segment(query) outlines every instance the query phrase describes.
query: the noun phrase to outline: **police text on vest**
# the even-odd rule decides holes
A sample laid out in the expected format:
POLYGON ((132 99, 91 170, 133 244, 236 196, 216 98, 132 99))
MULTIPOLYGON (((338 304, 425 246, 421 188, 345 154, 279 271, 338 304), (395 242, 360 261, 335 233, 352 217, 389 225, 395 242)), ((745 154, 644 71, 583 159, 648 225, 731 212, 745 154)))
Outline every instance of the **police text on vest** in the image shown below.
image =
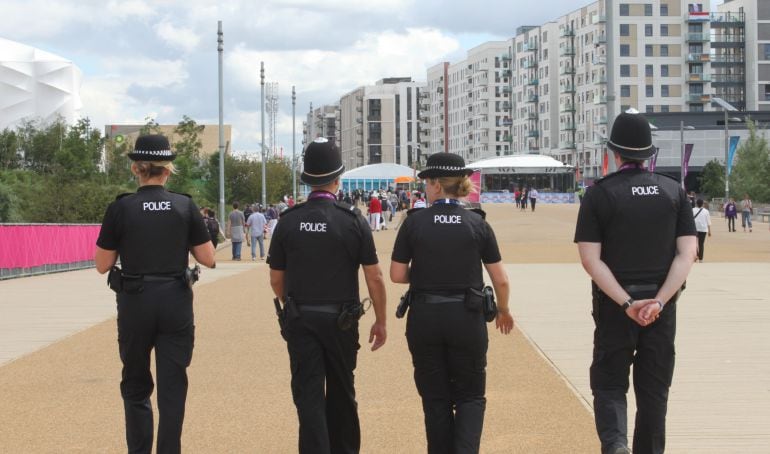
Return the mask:
POLYGON ((327 232, 327 224, 323 223, 301 222, 299 226, 299 231, 312 232, 327 232))
POLYGON ((143 211, 166 211, 171 210, 171 201, 152 201, 150 202, 143 202, 143 211))
POLYGON ((462 224, 462 216, 458 215, 434 215, 434 224, 462 224))
POLYGON ((651 185, 649 186, 634 186, 631 188, 632 192, 632 196, 642 196, 659 195, 659 187, 656 185, 651 185))

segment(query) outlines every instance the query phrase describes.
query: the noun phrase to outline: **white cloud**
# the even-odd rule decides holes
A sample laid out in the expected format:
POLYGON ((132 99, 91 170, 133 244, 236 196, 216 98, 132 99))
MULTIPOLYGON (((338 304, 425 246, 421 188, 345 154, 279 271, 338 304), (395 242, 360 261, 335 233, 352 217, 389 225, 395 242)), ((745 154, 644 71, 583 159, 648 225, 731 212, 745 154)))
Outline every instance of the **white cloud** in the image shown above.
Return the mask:
POLYGON ((184 60, 157 60, 141 57, 128 58, 108 57, 101 61, 106 76, 120 78, 126 86, 133 85, 146 88, 161 87, 171 87, 182 84, 189 77, 184 60))
POLYGON ((157 35, 171 47, 181 50, 186 53, 190 53, 195 50, 200 42, 200 37, 190 28, 176 26, 167 20, 165 20, 155 25, 154 29, 157 35))
POLYGON ((152 16, 155 12, 151 6, 142 0, 111 0, 106 6, 106 11, 108 15, 119 20, 127 18, 132 16, 137 17, 144 17, 144 18, 152 16))

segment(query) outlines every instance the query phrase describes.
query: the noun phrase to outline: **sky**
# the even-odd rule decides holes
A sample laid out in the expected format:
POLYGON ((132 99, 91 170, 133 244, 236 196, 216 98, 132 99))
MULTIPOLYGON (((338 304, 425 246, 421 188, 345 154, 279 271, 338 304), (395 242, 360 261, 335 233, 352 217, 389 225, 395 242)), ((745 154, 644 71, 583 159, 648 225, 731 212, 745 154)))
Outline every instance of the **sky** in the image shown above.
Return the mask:
POLYGON ((260 62, 265 61, 266 81, 279 83, 278 143, 291 153, 292 141, 291 86, 297 87, 296 113, 297 149, 300 153, 302 124, 312 102, 314 106, 333 103, 343 94, 386 77, 409 76, 424 82, 427 68, 438 62, 461 60, 469 48, 487 41, 510 38, 519 25, 542 24, 589 2, 577 3, 573 0, 549 0, 531 3, 523 0, 216 0, 55 0, 1 0, 0 33, 2 37, 48 51, 73 61, 83 72, 81 117, 89 117, 94 125, 143 123, 148 116, 163 124, 177 124, 184 114, 200 123, 217 124, 218 116, 217 20, 224 22, 224 120, 233 126, 233 150, 242 153, 256 153, 260 145, 260 62))

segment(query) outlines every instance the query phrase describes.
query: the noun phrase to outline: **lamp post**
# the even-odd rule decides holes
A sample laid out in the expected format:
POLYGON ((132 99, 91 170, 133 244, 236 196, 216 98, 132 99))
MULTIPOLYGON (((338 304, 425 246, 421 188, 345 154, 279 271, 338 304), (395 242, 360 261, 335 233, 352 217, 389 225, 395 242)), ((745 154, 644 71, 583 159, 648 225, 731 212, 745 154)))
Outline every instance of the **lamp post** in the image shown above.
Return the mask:
POLYGON ((684 129, 691 130, 696 129, 692 126, 685 126, 684 121, 680 121, 680 180, 681 186, 684 191, 685 187, 685 183, 684 179, 685 167, 684 163, 685 159, 684 129))
POLYGON ((264 91, 265 85, 264 62, 261 62, 260 76, 261 82, 261 105, 260 109, 261 113, 261 167, 262 173, 261 177, 262 193, 262 204, 264 210, 267 206, 266 183, 266 164, 265 141, 264 131, 265 127, 265 96, 264 91))
POLYGON ((220 220, 224 222, 225 216, 225 192, 224 187, 225 147, 224 138, 223 115, 223 40, 222 21, 218 21, 218 85, 219 109, 219 194, 220 220))
POLYGON ((296 94, 294 85, 292 87, 292 167, 291 165, 292 173, 292 196, 295 201, 297 200, 296 187, 296 142, 295 121, 296 123, 295 114, 296 94))

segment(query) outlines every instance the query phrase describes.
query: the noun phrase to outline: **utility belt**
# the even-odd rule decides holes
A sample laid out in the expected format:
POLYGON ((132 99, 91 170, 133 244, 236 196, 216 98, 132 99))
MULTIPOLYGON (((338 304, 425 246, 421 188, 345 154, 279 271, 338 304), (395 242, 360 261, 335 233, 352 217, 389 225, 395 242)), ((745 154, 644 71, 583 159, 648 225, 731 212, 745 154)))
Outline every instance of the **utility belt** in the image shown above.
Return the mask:
POLYGON ((371 306, 371 301, 368 297, 361 301, 356 300, 340 303, 304 303, 298 302, 291 297, 287 297, 282 307, 279 298, 273 298, 274 305, 278 319, 281 334, 284 339, 287 339, 286 331, 288 323, 301 317, 303 313, 311 312, 320 313, 325 313, 337 316, 337 324, 340 330, 345 331, 350 330, 357 321, 364 315, 368 308, 364 306, 364 302, 369 301, 369 307, 371 306))
POLYGON ((491 286, 484 286, 481 291, 471 287, 464 292, 460 292, 453 294, 435 294, 423 292, 417 292, 407 291, 401 298, 395 314, 397 318, 403 318, 411 304, 442 304, 463 303, 468 310, 472 312, 478 312, 483 311, 485 320, 489 323, 496 318, 497 312, 497 306, 494 297, 494 292, 491 286))
POLYGON ((144 292, 144 282, 159 282, 182 281, 190 288, 199 280, 200 268, 197 264, 192 268, 187 268, 182 273, 174 274, 133 274, 123 273, 119 266, 113 266, 110 270, 107 277, 107 285, 116 293, 138 294, 144 292))
MULTIPOLYGON (((656 297, 661 286, 657 284, 630 284, 628 285, 622 285, 623 289, 635 300, 646 299, 652 299, 656 297)), ((595 282, 592 281, 592 287, 594 292, 601 298, 611 300, 598 286, 595 282)), ((670 300, 675 301, 679 298, 680 294, 686 289, 686 281, 670 300)))

